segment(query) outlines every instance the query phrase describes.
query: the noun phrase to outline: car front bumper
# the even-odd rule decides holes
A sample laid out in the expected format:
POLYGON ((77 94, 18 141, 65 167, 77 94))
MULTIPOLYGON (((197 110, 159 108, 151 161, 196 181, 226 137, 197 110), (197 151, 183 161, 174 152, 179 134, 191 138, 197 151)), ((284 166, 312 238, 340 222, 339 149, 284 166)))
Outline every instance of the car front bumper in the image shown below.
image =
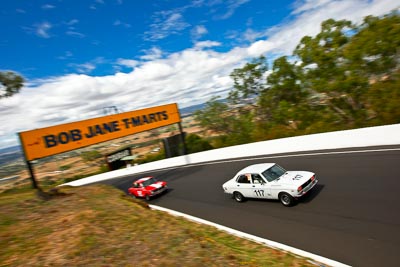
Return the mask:
POLYGON ((165 186, 163 187, 162 187, 157 190, 151 192, 150 195, 151 197, 154 196, 158 195, 166 191, 168 188, 169 187, 165 186))
POLYGON ((315 179, 310 183, 308 185, 295 195, 294 196, 294 197, 298 198, 303 196, 313 188, 318 182, 318 181, 319 180, 315 179))

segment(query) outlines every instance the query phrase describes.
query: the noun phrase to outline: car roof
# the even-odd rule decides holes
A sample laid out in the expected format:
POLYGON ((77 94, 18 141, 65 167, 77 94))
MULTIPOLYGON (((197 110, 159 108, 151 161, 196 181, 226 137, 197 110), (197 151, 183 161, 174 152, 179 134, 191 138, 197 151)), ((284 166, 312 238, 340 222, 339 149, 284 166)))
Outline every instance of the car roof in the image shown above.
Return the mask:
POLYGON ((237 175, 249 173, 260 173, 266 170, 267 169, 271 168, 276 163, 262 163, 258 164, 250 165, 244 168, 237 173, 237 175))
POLYGON ((149 177, 144 177, 139 179, 136 181, 134 182, 137 183, 141 183, 150 179, 154 177, 152 176, 147 176, 149 177))

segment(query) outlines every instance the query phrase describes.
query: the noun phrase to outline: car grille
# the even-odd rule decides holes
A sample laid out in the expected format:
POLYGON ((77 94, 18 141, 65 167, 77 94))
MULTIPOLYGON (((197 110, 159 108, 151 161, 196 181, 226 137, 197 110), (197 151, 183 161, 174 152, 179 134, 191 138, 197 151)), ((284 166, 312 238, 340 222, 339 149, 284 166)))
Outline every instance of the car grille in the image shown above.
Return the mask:
POLYGON ((154 190, 153 192, 155 193, 163 190, 164 188, 164 186, 163 186, 159 188, 154 190))
POLYGON ((302 185, 302 187, 303 189, 307 187, 311 182, 312 184, 312 180, 310 179, 302 185))

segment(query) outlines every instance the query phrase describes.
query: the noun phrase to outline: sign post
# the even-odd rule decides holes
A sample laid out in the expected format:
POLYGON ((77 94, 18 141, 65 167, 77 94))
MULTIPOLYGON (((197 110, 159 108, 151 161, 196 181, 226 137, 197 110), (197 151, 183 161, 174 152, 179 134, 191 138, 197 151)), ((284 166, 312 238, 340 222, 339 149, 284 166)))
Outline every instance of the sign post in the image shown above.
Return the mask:
MULTIPOLYGON (((32 164, 29 160, 27 160, 25 148, 26 147, 22 146, 24 156, 26 164, 27 165, 30 176, 31 181, 32 183, 32 187, 35 189, 41 190, 40 189, 37 182, 35 178, 34 172, 32 164)), ((20 134, 19 132, 19 137, 21 141, 21 138, 20 134)))

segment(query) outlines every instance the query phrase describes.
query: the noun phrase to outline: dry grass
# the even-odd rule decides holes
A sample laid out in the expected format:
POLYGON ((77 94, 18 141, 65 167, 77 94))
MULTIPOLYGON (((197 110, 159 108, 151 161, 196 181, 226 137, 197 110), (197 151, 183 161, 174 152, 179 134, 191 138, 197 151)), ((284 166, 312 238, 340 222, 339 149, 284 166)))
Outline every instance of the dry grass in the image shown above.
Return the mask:
POLYGON ((46 201, 37 197, 34 191, 0 194, 0 266, 315 266, 305 259, 229 235, 212 227, 202 225, 158 211, 150 210, 145 202, 128 198, 125 194, 115 188, 104 185, 92 185, 78 188, 66 187, 61 189, 63 195, 55 196, 46 201))

